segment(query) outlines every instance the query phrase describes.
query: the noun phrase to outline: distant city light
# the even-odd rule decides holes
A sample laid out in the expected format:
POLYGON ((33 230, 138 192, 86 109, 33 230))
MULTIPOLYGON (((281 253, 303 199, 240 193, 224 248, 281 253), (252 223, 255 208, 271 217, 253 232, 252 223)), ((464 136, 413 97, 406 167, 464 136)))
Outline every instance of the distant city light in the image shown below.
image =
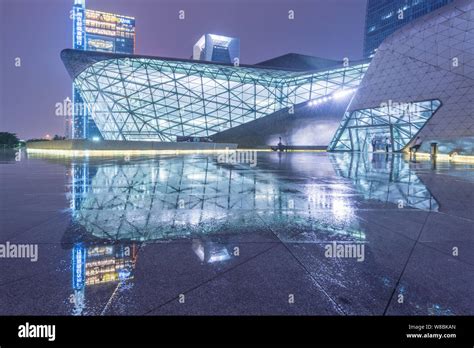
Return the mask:
POLYGON ((92 141, 97 142, 101 141, 100 140, 100 138, 96 136, 94 136, 93 138, 92 136, 92 141))

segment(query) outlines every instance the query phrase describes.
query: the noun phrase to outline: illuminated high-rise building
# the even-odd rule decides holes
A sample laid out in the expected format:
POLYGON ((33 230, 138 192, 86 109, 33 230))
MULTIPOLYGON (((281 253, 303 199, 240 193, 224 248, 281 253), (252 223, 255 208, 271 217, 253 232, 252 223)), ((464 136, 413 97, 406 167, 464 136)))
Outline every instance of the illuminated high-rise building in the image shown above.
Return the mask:
POLYGON ((368 0, 367 5, 365 29, 364 52, 364 57, 372 57, 377 49, 384 39, 408 23, 445 5, 454 0, 368 0))
POLYGON ((239 63, 240 55, 240 40, 237 38, 228 37, 214 34, 205 34, 197 41, 193 48, 193 59, 196 60, 208 61, 233 64, 239 63))
MULTIPOLYGON (((131 54, 135 53, 135 18, 116 14, 93 10, 86 9, 85 4, 85 0, 75 0, 72 11, 73 25, 73 48, 81 50, 131 54)), ((101 134, 92 118, 90 116, 92 106, 88 105, 86 106, 77 88, 73 87, 73 101, 74 105, 71 131, 72 131, 71 137, 77 139, 98 139, 102 138, 101 134)))

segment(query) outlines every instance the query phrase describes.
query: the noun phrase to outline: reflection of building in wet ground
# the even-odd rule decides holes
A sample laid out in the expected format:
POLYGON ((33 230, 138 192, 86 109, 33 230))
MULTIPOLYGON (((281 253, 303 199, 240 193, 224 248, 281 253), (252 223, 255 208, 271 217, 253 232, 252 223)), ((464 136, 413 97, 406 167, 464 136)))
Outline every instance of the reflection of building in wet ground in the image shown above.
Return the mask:
POLYGON ((103 283, 129 279, 133 278, 132 270, 136 262, 137 250, 136 244, 132 244, 129 246, 120 245, 100 245, 90 246, 86 248, 85 279, 85 285, 93 285, 103 283))
POLYGON ((72 251, 72 287, 74 290, 74 295, 71 302, 74 304, 74 314, 81 314, 85 304, 85 288, 91 286, 107 283, 117 283, 133 279, 133 270, 136 264, 138 248, 135 243, 125 244, 100 244, 96 245, 79 242, 74 244, 72 251))
POLYGON ((357 218, 354 194, 373 200, 419 209, 437 211, 439 205, 424 184, 410 168, 410 164, 397 154, 339 154, 319 155, 320 166, 315 171, 308 160, 315 154, 299 154, 292 156, 272 154, 260 163, 257 171, 242 165, 219 164, 213 156, 187 156, 140 159, 111 164, 85 161, 72 164, 71 206, 73 214, 73 222, 66 239, 75 243, 73 249, 73 265, 74 313, 81 314, 85 306, 85 287, 113 282, 119 287, 133 278, 139 244, 156 243, 192 238, 192 251, 202 263, 209 264, 225 262, 235 257, 235 245, 229 242, 229 235, 241 233, 238 228, 243 223, 257 226, 262 218, 273 230, 278 231, 278 238, 285 242, 300 242, 301 236, 292 235, 294 229, 303 228, 314 232, 310 243, 346 242, 355 243, 367 243, 364 227, 357 218), (299 183, 296 173, 307 175, 313 173, 315 179, 299 183), (288 169, 287 173, 278 173, 270 169, 275 166, 288 169), (327 178, 335 175, 351 180, 328 181, 327 178), (259 216, 256 221, 248 220, 248 215, 259 216))
POLYGON ((4 232, 16 238, 40 243, 36 277, 19 262, 10 262, 1 291, 11 303, 0 308, 4 314, 80 314, 84 315, 145 314, 205 314, 382 315, 473 314, 473 306, 470 300, 472 274, 472 165, 442 162, 433 171, 429 161, 403 162, 400 155, 358 157, 352 154, 302 153, 266 153, 258 153, 258 166, 218 164, 215 157, 204 155, 187 156, 131 157, 129 161, 113 159, 32 159, 3 167, 2 176, 13 183, 2 188, 10 204, 4 205, 3 222, 6 226, 19 225, 15 230, 4 232), (364 261, 325 257, 325 246, 334 242, 338 245, 364 244, 364 261), (77 291, 71 287, 74 244, 84 246, 76 259, 82 267, 76 267, 81 285, 77 291), (118 270, 132 263, 130 278, 111 273, 111 257, 118 270), (133 262, 121 250, 136 244, 138 258, 133 262), (428 211, 428 188, 440 206, 428 211), (65 212, 64 188, 70 190, 71 210, 65 212), (407 201, 407 209, 398 209, 398 196, 407 201), (288 293, 295 293, 296 303, 288 307, 288 293), (179 303, 176 295, 186 293, 186 304, 179 303), (72 161, 77 176, 69 175, 72 161), (404 305, 397 301, 399 293, 404 295, 404 305), (452 256, 453 247, 459 248, 459 256, 452 256), (64 177, 64 168, 57 163, 66 164, 68 176, 64 177), (203 218, 191 220, 195 213, 203 218))
MULTIPOLYGON (((312 217, 320 224, 320 228, 351 235, 359 233, 356 228, 352 231, 350 227, 354 216, 354 203, 347 197, 353 186, 340 183, 308 182, 302 185, 283 176, 264 170, 249 170, 238 165, 219 165, 212 156, 184 156, 169 158, 156 158, 152 160, 141 160, 113 165, 91 165, 87 162, 72 164, 73 174, 71 205, 75 223, 83 228, 88 235, 101 240, 140 241, 163 240, 195 236, 219 234, 223 225, 238 224, 240 219, 245 219, 248 212, 256 212, 270 216, 275 223, 283 216, 295 218, 299 216, 312 217), (324 227, 325 221, 332 221, 324 227), (203 233, 203 223, 207 227, 203 233)), ((366 198, 409 207, 428 210, 438 210, 438 204, 430 192, 402 157, 382 154, 331 154, 328 162, 339 176, 352 179, 355 189, 366 198)), ((291 165, 299 165, 297 160, 291 165)), ((321 173, 327 173, 327 167, 321 173)))
POLYGON ((275 224, 283 217, 312 217, 323 229, 339 234, 357 235, 361 232, 349 226, 354 218, 352 202, 341 193, 351 188, 346 186, 308 183, 300 185, 269 172, 254 170, 237 165, 219 165, 212 156, 185 156, 169 158, 158 158, 114 165, 91 165, 87 162, 74 164, 71 201, 75 225, 81 226, 88 236, 99 239, 141 241, 165 240, 219 234, 225 225, 238 225, 247 218, 249 213, 255 213, 270 217, 275 224))
POLYGON ((210 241, 204 241, 200 239, 194 239, 192 245, 192 249, 202 262, 212 263, 217 262, 225 261, 229 260, 232 256, 228 248, 223 244, 210 241))
POLYGON ((337 172, 340 176, 348 178, 352 180, 356 189, 367 199, 373 199, 384 202, 396 204, 401 208, 408 207, 433 211, 438 211, 439 206, 438 203, 426 186, 410 168, 409 164, 400 156, 388 155, 380 153, 361 153, 349 154, 348 153, 338 156, 329 156, 333 162, 337 172))

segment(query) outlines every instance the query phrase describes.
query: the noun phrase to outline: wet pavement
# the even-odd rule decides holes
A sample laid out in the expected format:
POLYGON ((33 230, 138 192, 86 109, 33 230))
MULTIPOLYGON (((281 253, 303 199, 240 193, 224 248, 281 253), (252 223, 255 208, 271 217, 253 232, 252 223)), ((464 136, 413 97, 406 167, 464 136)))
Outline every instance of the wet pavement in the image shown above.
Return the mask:
POLYGON ((424 161, 413 163, 399 155, 372 154, 278 153, 258 152, 256 166, 243 163, 220 163, 214 155, 202 155, 74 159, 22 156, 20 162, 4 152, 0 162, 0 245, 38 245, 38 259, 35 263, 26 258, 0 258, 0 315, 283 315, 474 315, 474 165, 424 161))

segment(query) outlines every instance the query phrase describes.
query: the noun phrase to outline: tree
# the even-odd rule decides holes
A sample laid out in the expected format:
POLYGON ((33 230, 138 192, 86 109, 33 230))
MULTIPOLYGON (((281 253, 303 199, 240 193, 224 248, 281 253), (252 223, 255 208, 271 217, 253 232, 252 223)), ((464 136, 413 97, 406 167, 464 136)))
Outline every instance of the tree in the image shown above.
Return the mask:
POLYGON ((7 132, 0 132, 0 146, 4 147, 2 148, 9 147, 14 147, 18 145, 20 141, 16 134, 7 132))

